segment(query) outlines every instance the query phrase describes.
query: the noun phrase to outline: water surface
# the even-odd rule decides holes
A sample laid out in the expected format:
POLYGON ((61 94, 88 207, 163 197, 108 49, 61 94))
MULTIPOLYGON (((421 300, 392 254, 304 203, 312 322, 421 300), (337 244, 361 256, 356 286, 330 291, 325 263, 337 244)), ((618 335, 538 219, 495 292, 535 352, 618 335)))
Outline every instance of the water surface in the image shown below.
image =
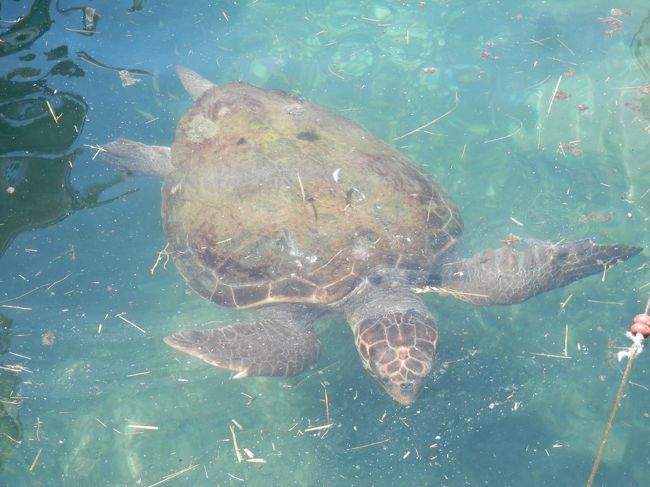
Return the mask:
MULTIPOLYGON (((624 334, 634 315, 642 310, 650 290, 646 252, 623 266, 511 307, 475 307, 433 295, 425 298, 441 327, 441 344, 436 376, 411 408, 397 406, 361 368, 348 327, 338 317, 317 322, 323 352, 316 367, 294 378, 231 381, 228 374, 173 351, 161 339, 179 328, 225 324, 243 316, 192 295, 172 264, 150 271, 166 242, 160 225, 160 180, 125 177, 96 159, 97 145, 121 136, 166 146, 172 142, 176 122, 191 102, 173 73, 176 63, 190 67, 217 84, 237 80, 293 92, 352 118, 420 163, 424 170, 443 184, 462 208, 466 231, 458 250, 468 255, 501 242, 508 233, 554 241, 585 238, 647 246, 650 223, 650 11, 641 0, 623 2, 613 17, 608 2, 458 1, 198 1, 90 2, 98 17, 71 1, 2 1, 0 57, 0 332, 2 359, 0 425, 0 483, 13 486, 151 485, 191 466, 166 485, 445 485, 580 485, 586 481, 624 366, 610 356, 629 343, 624 334), (266 463, 236 462, 231 428, 240 447, 266 463), (325 389, 333 428, 308 432, 308 427, 326 424, 325 389), (552 99, 557 89, 570 97, 552 99)), ((650 354, 638 358, 594 485, 645 485, 649 470, 650 396, 650 354)))

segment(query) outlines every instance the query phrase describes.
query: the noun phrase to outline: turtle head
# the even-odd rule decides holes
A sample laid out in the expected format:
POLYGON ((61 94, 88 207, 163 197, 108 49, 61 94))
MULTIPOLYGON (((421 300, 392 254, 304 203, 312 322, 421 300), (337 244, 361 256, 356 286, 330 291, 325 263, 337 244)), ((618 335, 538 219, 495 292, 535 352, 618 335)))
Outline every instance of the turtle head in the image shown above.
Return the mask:
POLYGON ((381 316, 362 320, 353 325, 357 350, 366 369, 384 388, 391 397, 402 405, 410 405, 420 393, 424 380, 431 372, 436 353, 437 341, 437 326, 427 310, 407 309, 392 311, 381 316))

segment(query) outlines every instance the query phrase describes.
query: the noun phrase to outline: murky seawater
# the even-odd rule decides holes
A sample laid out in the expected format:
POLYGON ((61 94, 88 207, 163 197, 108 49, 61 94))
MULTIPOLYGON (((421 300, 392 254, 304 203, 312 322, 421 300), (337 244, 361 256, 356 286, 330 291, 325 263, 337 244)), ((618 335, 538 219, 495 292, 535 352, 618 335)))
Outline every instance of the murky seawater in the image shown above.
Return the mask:
MULTIPOLYGON (((447 189, 462 209, 466 234, 458 250, 468 256, 488 246, 498 247, 508 233, 554 241, 586 238, 648 246, 650 225, 650 11, 640 0, 613 5, 600 1, 545 2, 437 1, 135 1, 74 3, 36 0, 0 3, 0 320, 0 484, 10 486, 163 485, 420 485, 584 485, 625 366, 610 356, 629 343, 624 335, 635 313, 641 312, 650 291, 647 252, 612 270, 511 307, 475 307, 433 295, 425 299, 440 324, 441 342, 436 375, 412 407, 395 404, 363 370, 347 325, 336 316, 316 323, 323 351, 316 367, 290 379, 260 378, 232 381, 230 374, 173 351, 161 339, 178 329, 228 323, 243 316, 192 295, 172 264, 152 269, 165 242, 160 223, 160 180, 122 175, 96 159, 98 145, 122 136, 162 146, 172 143, 176 121, 192 103, 175 76, 173 65, 186 65, 218 84, 236 80, 293 92, 357 121, 417 161, 447 189), (244 458, 237 463, 233 435, 244 458)), ((594 485, 644 486, 650 469, 650 354, 637 359, 594 485)))

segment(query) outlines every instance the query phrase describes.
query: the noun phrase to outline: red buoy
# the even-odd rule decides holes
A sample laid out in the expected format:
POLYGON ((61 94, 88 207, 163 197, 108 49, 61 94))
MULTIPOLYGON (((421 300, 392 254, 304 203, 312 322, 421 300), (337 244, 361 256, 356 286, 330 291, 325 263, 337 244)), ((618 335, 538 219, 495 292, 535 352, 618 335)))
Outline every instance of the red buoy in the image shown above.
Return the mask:
POLYGON ((640 321, 635 321, 630 328, 630 332, 634 335, 640 333, 644 338, 648 338, 650 335, 650 325, 640 321))
POLYGON ((633 322, 630 328, 630 332, 635 335, 639 333, 645 338, 648 338, 650 335, 650 316, 644 313, 642 314, 638 314, 634 317, 633 322))
POLYGON ((650 315, 644 314, 638 314, 633 318, 633 323, 637 323, 644 324, 648 326, 650 326, 650 315))

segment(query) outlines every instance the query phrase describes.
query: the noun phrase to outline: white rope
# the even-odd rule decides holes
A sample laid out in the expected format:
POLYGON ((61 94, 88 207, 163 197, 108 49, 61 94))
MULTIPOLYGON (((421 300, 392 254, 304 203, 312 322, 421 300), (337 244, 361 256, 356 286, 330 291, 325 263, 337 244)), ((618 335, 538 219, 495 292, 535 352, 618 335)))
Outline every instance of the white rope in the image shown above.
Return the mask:
POLYGON ((617 355, 617 359, 620 363, 624 358, 630 359, 631 358, 636 358, 643 350, 645 338, 641 333, 632 334, 630 331, 626 331, 626 335, 633 343, 625 350, 619 351, 617 355))

